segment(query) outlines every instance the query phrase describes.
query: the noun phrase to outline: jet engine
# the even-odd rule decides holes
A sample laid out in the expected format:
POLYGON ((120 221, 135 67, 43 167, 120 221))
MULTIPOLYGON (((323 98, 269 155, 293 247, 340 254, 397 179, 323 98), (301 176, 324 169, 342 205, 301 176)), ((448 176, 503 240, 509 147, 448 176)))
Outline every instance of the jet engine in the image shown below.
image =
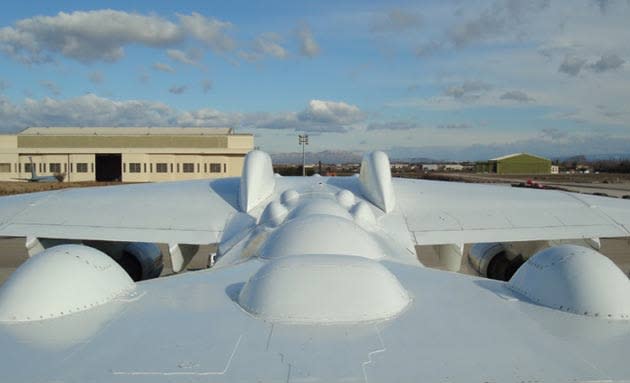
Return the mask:
POLYGON ((150 279, 158 277, 161 273, 163 268, 163 256, 159 247, 155 243, 133 242, 126 243, 122 242, 94 241, 84 241, 85 245, 95 248, 105 253, 115 260, 129 275, 134 281, 138 281, 150 279))
POLYGON ((491 279, 495 279, 504 281, 508 281, 512 276, 525 261, 524 257, 520 254, 514 251, 509 244, 499 243, 479 243, 472 246, 469 253, 469 260, 471 265, 480 275, 491 279))

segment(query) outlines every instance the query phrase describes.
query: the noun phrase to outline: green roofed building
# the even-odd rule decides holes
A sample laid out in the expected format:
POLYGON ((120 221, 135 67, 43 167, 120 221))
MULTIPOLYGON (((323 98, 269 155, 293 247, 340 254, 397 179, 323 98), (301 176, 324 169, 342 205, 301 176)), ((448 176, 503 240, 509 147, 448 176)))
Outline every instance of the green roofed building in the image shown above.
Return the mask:
POLYGON ((485 162, 480 162, 476 164, 475 169, 477 172, 481 172, 501 174, 551 174, 551 160, 541 157, 525 153, 516 153, 492 159, 485 162))

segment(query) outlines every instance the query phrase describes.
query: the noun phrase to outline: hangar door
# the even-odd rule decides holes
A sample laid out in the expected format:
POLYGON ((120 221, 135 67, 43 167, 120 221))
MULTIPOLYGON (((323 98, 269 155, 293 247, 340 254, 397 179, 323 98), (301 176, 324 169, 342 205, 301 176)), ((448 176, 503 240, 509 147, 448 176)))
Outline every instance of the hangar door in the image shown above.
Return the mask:
POLYGON ((122 154, 95 154, 95 177, 96 181, 122 181, 122 154))

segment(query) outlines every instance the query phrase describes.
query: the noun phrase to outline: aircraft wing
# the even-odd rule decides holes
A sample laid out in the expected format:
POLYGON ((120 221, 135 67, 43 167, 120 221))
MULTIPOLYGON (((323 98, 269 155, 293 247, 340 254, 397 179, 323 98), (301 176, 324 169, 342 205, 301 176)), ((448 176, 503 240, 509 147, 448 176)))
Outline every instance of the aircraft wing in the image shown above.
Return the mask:
POLYGON ((621 199, 591 196, 560 191, 514 188, 506 186, 455 183, 434 181, 394 179, 394 187, 398 209, 404 217, 417 245, 447 244, 589 238, 630 236, 630 202, 621 199))
POLYGON ((227 221, 237 210, 238 178, 227 179, 127 185, 112 187, 62 189, 54 191, 12 196, 0 198, 0 236, 27 236, 43 238, 59 238, 164 243, 205 244, 217 242, 227 221))
MULTIPOLYGON (((397 317, 384 321, 329 325, 301 325, 263 321, 244 311, 234 300, 242 286, 262 263, 252 260, 234 267, 194 272, 138 283, 134 296, 120 299, 98 308, 51 320, 20 323, 0 323, 0 368, 5 379, 14 383, 43 381, 66 382, 298 382, 409 382, 414 381, 451 382, 526 382, 627 381, 630 328, 626 322, 585 317, 537 306, 507 288, 505 283, 413 266, 389 263, 385 265, 413 298, 412 304, 397 317)), ((321 298, 329 299, 338 293, 321 283, 321 298)))
MULTIPOLYGON (((27 236, 43 238, 59 238, 166 243, 205 244, 218 242, 228 220, 238 211, 239 178, 228 179, 133 185, 109 187, 68 189, 0 198, 0 236, 27 236)), ((418 180, 393 179, 393 188, 396 200, 396 211, 404 216, 408 230, 417 245, 447 244, 630 236, 630 208, 625 200, 557 191, 514 188, 501 186, 418 180)), ((318 177, 318 181, 342 189, 352 190, 361 196, 360 183, 357 177, 318 177)), ((280 177, 276 183, 275 196, 286 190, 306 187, 314 182, 296 177, 280 177)))

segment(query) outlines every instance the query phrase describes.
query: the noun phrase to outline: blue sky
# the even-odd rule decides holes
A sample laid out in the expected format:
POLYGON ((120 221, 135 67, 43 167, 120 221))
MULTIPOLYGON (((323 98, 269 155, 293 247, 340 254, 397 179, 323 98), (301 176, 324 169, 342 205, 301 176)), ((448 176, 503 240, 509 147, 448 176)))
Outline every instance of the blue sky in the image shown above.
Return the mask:
POLYGON ((625 0, 442 1, 412 2, 322 1, 298 2, 287 1, 175 2, 81 2, 26 2, 0 6, 0 132, 15 132, 29 126, 230 126, 241 132, 255 133, 257 146, 272 153, 297 151, 297 132, 307 132, 312 136, 310 150, 387 150, 394 156, 406 155, 458 159, 477 159, 519 150, 552 156, 630 152, 630 27, 630 3, 625 0))

